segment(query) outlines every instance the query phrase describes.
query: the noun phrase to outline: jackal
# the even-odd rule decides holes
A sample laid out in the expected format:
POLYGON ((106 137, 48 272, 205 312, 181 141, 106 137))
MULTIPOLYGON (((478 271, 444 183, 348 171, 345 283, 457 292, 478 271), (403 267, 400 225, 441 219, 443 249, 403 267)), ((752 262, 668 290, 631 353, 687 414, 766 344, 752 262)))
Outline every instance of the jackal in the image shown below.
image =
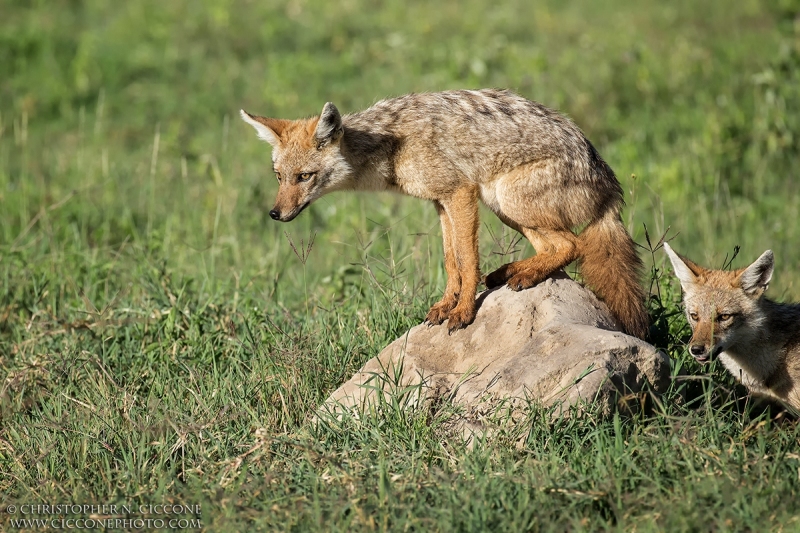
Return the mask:
POLYGON ((766 251, 748 267, 733 271, 712 270, 701 267, 676 253, 665 242, 664 246, 683 290, 686 314, 693 332, 689 347, 690 355, 703 364, 717 356, 731 373, 752 391, 778 399, 800 410, 800 304, 779 304, 763 296, 773 275, 774 257, 771 250, 766 251))
POLYGON ((442 230, 447 281, 442 300, 432 306, 425 320, 435 325, 447 321, 451 331, 471 324, 476 312, 475 292, 480 280, 478 248, 478 199, 482 200, 505 224, 523 234, 536 249, 536 256, 504 265, 484 278, 488 289, 506 284, 515 291, 531 287, 574 260, 578 260, 585 280, 604 300, 626 333, 644 338, 649 322, 640 281, 642 263, 620 218, 624 192, 610 167, 574 123, 551 109, 506 90, 487 89, 411 94, 379 102, 364 111, 342 116, 332 103, 326 103, 319 116, 297 120, 267 118, 240 111, 244 121, 254 127, 259 137, 272 145, 273 169, 280 185, 270 217, 280 221, 290 221, 320 196, 336 190, 392 191, 431 201, 439 214, 442 230))

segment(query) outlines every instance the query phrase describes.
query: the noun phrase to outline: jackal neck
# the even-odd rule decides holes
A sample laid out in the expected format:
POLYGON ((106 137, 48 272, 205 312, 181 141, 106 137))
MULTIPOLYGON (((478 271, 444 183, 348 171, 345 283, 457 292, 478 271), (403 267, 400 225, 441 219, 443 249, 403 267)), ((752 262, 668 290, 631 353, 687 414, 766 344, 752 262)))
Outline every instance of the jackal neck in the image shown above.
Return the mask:
MULTIPOLYGON (((748 386, 771 391, 780 397, 784 395, 776 389, 783 389, 791 368, 797 367, 800 371, 800 304, 781 304, 763 297, 758 301, 758 310, 761 317, 752 329, 752 335, 747 341, 735 344, 726 349, 725 354, 732 361, 723 361, 731 372, 738 378, 738 368, 747 373, 750 383, 744 383, 748 386)), ((800 375, 795 375, 792 379, 797 380, 800 375)))
POLYGON ((349 188, 356 190, 394 190, 397 186, 393 157, 400 143, 399 138, 385 130, 379 123, 369 121, 364 112, 351 115, 343 116, 344 133, 340 145, 342 154, 353 170, 349 188))

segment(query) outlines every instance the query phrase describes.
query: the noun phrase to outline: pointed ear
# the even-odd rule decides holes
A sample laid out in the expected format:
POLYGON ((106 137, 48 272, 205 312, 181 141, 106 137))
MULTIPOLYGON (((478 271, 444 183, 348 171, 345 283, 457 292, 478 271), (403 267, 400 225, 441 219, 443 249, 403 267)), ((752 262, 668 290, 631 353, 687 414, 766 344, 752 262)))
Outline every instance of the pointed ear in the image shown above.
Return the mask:
POLYGON ((316 126, 314 134, 318 146, 322 146, 326 144, 335 142, 341 137, 343 130, 341 115, 336 107, 333 103, 329 102, 324 106, 316 126))
POLYGON ((700 273, 700 267, 692 262, 673 251, 669 244, 665 242, 663 246, 672 264, 676 276, 679 280, 685 292, 688 286, 697 282, 698 277, 700 273))
POLYGON ((772 250, 767 250, 752 264, 742 271, 739 277, 739 283, 743 291, 750 296, 754 298, 760 297, 767 289, 773 273, 774 267, 774 256, 772 250))
POLYGON ((280 138, 286 123, 286 121, 278 119, 274 119, 252 115, 243 110, 240 110, 241 118, 255 129, 259 138, 275 147, 281 145, 280 138))

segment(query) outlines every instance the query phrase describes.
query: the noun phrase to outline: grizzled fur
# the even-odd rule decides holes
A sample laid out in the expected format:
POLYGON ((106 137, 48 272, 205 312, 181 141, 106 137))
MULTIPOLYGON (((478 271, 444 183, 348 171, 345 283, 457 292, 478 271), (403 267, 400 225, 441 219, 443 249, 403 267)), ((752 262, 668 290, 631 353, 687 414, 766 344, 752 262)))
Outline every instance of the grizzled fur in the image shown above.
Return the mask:
POLYGON ((447 319, 451 330, 467 326, 475 317, 475 292, 481 277, 478 262, 478 199, 484 202, 504 223, 528 237, 537 252, 536 256, 505 265, 484 278, 489 288, 507 284, 515 291, 529 287, 577 259, 587 282, 603 298, 626 332, 644 338, 649 324, 639 280, 642 266, 633 242, 621 222, 622 190, 613 172, 573 122, 550 109, 505 90, 461 91, 407 95, 382 101, 361 112, 341 116, 333 104, 327 103, 319 117, 291 121, 255 116, 242 111, 242 118, 255 128, 260 138, 272 144, 274 169, 281 184, 271 217, 288 222, 321 195, 337 190, 389 190, 431 201, 440 215, 448 280, 443 299, 432 307, 426 320, 437 325, 447 319))
POLYGON ((729 371, 752 391, 774 397, 800 410, 800 305, 782 304, 774 302, 763 296, 768 287, 774 268, 773 254, 769 249, 747 268, 733 271, 711 270, 704 268, 677 254, 665 242, 664 246, 683 289, 686 313, 693 332, 689 349, 692 357, 704 364, 717 356, 729 371))

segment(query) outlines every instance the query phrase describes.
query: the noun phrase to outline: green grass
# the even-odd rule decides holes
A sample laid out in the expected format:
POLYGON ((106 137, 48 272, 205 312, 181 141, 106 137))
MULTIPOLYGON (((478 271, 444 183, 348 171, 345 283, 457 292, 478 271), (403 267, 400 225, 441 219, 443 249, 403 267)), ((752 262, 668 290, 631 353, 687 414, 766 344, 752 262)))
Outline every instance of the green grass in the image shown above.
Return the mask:
MULTIPOLYGON (((692 2, 438 2, 365 1, 74 1, 4 1, 0 29, 0 390, 0 525, 10 528, 6 506, 38 503, 199 504, 207 531, 280 530, 611 530, 800 531, 800 428, 744 404, 720 367, 699 367, 683 353, 688 330, 663 252, 642 252, 653 277, 654 340, 692 380, 677 383, 646 415, 606 420, 590 415, 553 420, 534 404, 515 425, 499 419, 495 435, 468 448, 453 428, 454 409, 446 404, 414 410, 390 403, 368 417, 315 427, 308 421, 325 397, 389 342, 420 321, 445 285, 438 220, 432 206, 397 196, 335 195, 324 198, 288 226, 274 223, 265 215, 275 191, 267 149, 237 117, 238 109, 289 118, 317 113, 327 100, 349 113, 384 97, 414 91, 493 86, 508 87, 571 115, 616 171, 626 191, 625 218, 636 240, 646 246, 645 224, 653 245, 669 227, 675 249, 704 264, 719 266, 740 246, 734 266, 745 266, 768 247, 776 253, 773 298, 800 301, 800 188, 796 166, 800 152, 800 7, 794 1, 692 2)), ((487 215, 481 227, 482 266, 485 271, 531 250, 487 215)))

